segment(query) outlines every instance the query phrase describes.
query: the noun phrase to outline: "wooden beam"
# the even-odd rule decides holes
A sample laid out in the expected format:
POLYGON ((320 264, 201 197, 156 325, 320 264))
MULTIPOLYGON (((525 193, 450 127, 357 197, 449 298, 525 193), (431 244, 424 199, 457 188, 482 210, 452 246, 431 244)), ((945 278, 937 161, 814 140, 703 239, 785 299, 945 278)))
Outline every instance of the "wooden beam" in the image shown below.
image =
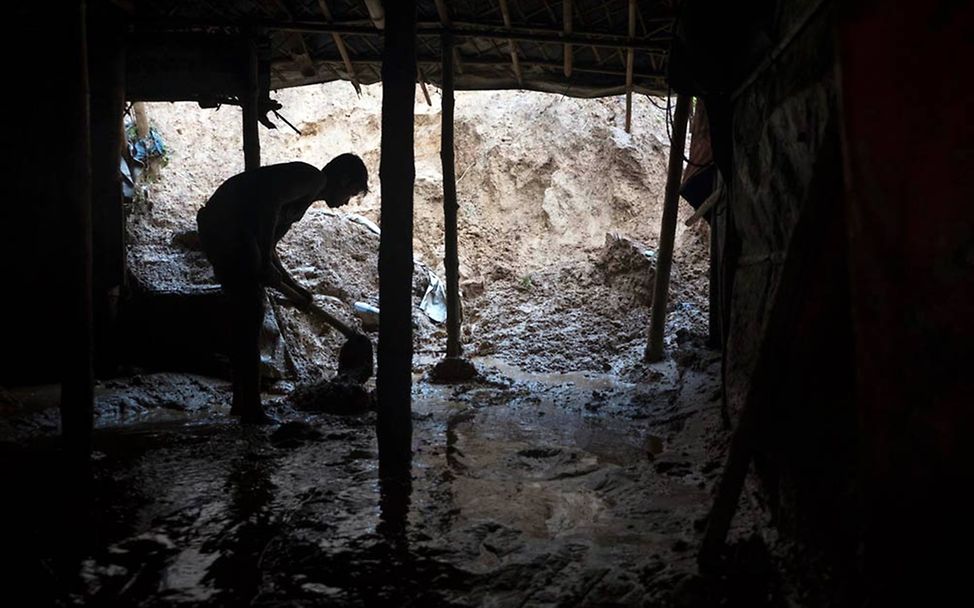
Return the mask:
MULTIPOLYGON (((609 69, 598 65, 579 64, 577 62, 573 64, 573 71, 624 78, 626 74, 625 69, 609 69)), ((496 67, 510 65, 509 60, 485 59, 466 59, 465 64, 470 67, 496 67)), ((521 67, 535 67, 544 69, 561 71, 563 67, 562 63, 527 60, 520 60, 521 67)), ((634 72, 634 86, 640 81, 665 79, 665 73, 642 73, 634 72)), ((381 65, 381 59, 373 56, 364 57, 359 56, 352 60, 354 65, 360 66, 381 65)), ((441 66, 442 62, 441 58, 423 56, 418 58, 417 63, 424 68, 437 66, 441 66)), ((320 59, 320 63, 337 64, 342 62, 342 58, 333 56, 320 59)))
MULTIPOLYGON (((523 78, 519 60, 516 42, 511 39, 507 40, 511 57, 512 67, 519 84, 523 84, 523 78)), ((510 29, 512 24, 507 0, 499 0, 499 4, 504 22, 506 28, 510 29)))
POLYGON ((719 201, 723 193, 723 185, 718 173, 716 186, 713 191, 697 209, 683 224, 688 227, 696 223, 710 211, 719 201))
MULTIPOLYGON (((341 34, 332 32, 333 41, 344 63, 347 75, 353 87, 358 95, 361 95, 361 87, 356 73, 351 61, 348 51, 341 34)), ((333 16, 326 0, 318 0, 320 9, 323 15, 328 22, 333 22, 333 16)))
MULTIPOLYGON (((452 29, 453 23, 444 0, 435 0, 436 9, 442 26, 447 29, 452 29)), ((455 45, 453 47, 453 51, 454 55, 453 59, 455 68, 458 72, 463 73, 463 67, 459 53, 455 45)), ((442 33, 440 37, 442 41, 442 33)))
POLYGON ((96 374, 102 377, 115 374, 118 357, 117 315, 120 290, 126 279, 125 222, 123 207, 121 176, 119 166, 124 141, 123 118, 125 103, 125 59, 123 13, 113 5, 100 3, 93 6, 88 15, 89 35, 100 42, 90 48, 89 61, 93 245, 93 298, 96 374))
POLYGON ((414 126, 414 110, 417 68, 416 57, 416 0, 399 0, 385 4, 384 55, 381 74, 383 85, 380 175, 381 183, 381 234, 379 255, 380 299, 380 319, 377 384, 378 404, 377 436, 378 440, 380 478, 397 475, 410 467, 412 437, 411 398, 412 349, 413 193, 415 179, 414 126))
POLYGON ((682 94, 678 96, 674 113, 668 171, 665 189, 663 213, 659 239, 654 292, 647 348, 645 352, 645 360, 652 362, 661 361, 663 357, 663 346, 669 282, 672 262, 679 197, 679 192, 683 171, 685 142, 691 97, 682 94))
MULTIPOLYGON (((559 29, 530 27, 492 28, 470 23, 452 22, 449 27, 439 23, 426 22, 417 25, 417 37, 440 37, 446 31, 452 33, 455 39, 480 38, 534 42, 541 44, 568 44, 620 49, 632 48, 638 51, 666 56, 669 46, 669 36, 631 38, 614 34, 573 31, 570 35, 559 29)), ((265 30, 347 34, 361 36, 375 36, 379 34, 373 24, 366 25, 359 21, 353 22, 327 23, 304 21, 286 21, 263 19, 254 20, 244 23, 231 20, 214 20, 159 19, 150 21, 135 21, 138 31, 152 31, 183 30, 197 28, 237 28, 252 27, 265 30)))
POLYGON ((75 462, 87 462, 90 455, 94 405, 93 346, 91 161, 89 100, 88 55, 86 3, 81 1, 70 6, 62 36, 53 36, 54 40, 63 40, 70 52, 64 55, 65 96, 68 102, 65 141, 69 142, 70 153, 66 155, 65 178, 61 184, 65 228, 64 235, 64 290, 63 341, 59 346, 62 374, 60 411, 62 436, 67 452, 75 462))
MULTIPOLYGON (((566 40, 572 32, 572 4, 571 0, 563 0, 563 30, 566 40)), ((572 66, 573 54, 571 42, 565 42, 563 49, 564 61, 564 76, 569 79, 572 75, 572 66)))
POLYGON ((461 355, 460 328, 458 238, 457 229, 458 218, 454 142, 454 89, 452 40, 448 33, 442 40, 442 53, 443 57, 442 74, 443 79, 441 125, 441 159, 443 176, 445 243, 445 258, 447 306, 447 358, 456 358, 461 355))
MULTIPOLYGON (((634 54, 634 50, 630 47, 627 51, 626 72, 626 108, 625 131, 631 134, 632 101, 633 85, 634 54)), ((636 0, 629 0, 628 29, 628 34, 631 39, 635 36, 636 22, 636 0)))
POLYGON ((383 7, 382 0, 364 0, 368 13, 377 30, 384 30, 385 26, 385 11, 383 7))
POLYGON ((242 112, 243 148, 245 163, 245 170, 251 170, 260 167, 260 144, 258 127, 259 89, 258 60, 255 41, 251 39, 247 44, 245 67, 245 80, 246 86, 241 100, 242 112))
POLYGON ((422 70, 418 68, 417 72, 418 78, 424 98, 428 106, 432 105, 431 97, 428 90, 426 80, 422 70))

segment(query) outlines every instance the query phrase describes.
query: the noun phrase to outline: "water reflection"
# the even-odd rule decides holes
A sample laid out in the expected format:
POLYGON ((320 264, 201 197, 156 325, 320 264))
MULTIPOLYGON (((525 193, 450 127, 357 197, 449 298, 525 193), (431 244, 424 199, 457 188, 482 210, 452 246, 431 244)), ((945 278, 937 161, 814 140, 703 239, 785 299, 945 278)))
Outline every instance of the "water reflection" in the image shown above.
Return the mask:
POLYGON ((276 486, 271 480, 271 474, 278 464, 268 451, 267 444, 257 437, 245 434, 238 454, 230 466, 225 485, 228 498, 227 518, 221 534, 201 547, 205 553, 218 552, 219 556, 208 568, 204 581, 221 590, 225 597, 235 604, 246 605, 259 594, 262 581, 262 561, 267 548, 277 532, 278 525, 271 507, 275 497, 276 486))

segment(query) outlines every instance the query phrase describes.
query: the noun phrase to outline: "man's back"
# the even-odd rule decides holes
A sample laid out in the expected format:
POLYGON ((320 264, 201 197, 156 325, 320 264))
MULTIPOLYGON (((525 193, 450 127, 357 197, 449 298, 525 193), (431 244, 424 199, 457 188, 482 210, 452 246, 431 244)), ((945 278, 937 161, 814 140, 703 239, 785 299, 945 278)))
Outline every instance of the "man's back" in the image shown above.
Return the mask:
POLYGON ((242 230, 255 235, 260 221, 271 217, 275 218, 281 207, 290 203, 311 204, 325 180, 320 170, 305 162, 289 162, 264 166, 235 175, 222 183, 205 204, 206 213, 214 224, 225 226, 236 231, 242 230))

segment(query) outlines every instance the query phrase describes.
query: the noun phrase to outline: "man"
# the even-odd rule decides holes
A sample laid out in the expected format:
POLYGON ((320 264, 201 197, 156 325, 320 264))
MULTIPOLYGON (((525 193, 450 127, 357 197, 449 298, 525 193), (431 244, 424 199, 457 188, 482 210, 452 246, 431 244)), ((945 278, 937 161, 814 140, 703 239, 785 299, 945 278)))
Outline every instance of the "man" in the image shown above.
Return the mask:
POLYGON ((301 309, 311 304, 313 296, 287 272, 276 253, 276 244, 315 201, 323 200, 333 209, 345 205, 351 197, 368 192, 368 172, 362 160, 354 154, 341 154, 320 170, 300 161, 260 167, 231 177, 217 189, 196 216, 202 246, 226 295, 230 307, 233 396, 231 413, 240 416, 244 423, 270 423, 260 403, 259 335, 264 313, 264 287, 269 286, 279 290, 301 309))

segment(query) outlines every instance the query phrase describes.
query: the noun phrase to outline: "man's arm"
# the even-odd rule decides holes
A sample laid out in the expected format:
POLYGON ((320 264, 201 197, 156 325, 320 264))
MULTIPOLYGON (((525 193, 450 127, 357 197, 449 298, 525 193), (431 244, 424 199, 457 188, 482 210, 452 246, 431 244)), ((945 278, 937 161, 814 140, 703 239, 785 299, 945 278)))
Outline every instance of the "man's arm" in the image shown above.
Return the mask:
POLYGON ((252 179, 257 180, 254 184, 254 190, 250 195, 256 197, 256 218, 255 237, 260 257, 260 273, 262 278, 267 280, 269 285, 274 285, 269 281, 275 274, 280 273, 279 281, 287 281, 293 286, 298 283, 287 273, 276 254, 275 245, 281 235, 276 234, 281 221, 280 214, 285 207, 296 204, 306 206, 312 202, 318 194, 322 180, 320 172, 310 165, 303 163, 289 163, 284 165, 277 165, 255 170, 252 179))

